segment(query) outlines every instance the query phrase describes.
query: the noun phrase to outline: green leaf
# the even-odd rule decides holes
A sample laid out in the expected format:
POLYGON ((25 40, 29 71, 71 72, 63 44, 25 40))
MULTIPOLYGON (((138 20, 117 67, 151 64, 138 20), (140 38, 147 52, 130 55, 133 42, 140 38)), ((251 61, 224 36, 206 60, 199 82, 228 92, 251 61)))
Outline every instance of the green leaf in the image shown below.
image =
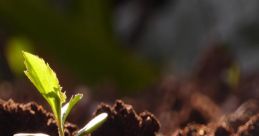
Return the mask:
POLYGON ((76 95, 71 97, 70 101, 63 106, 61 110, 62 123, 64 124, 65 121, 68 115, 72 109, 78 102, 83 96, 83 94, 76 94, 76 95))
POLYGON ((25 52, 23 52, 23 54, 25 61, 25 65, 27 69, 25 72, 25 73, 31 81, 40 92, 42 94, 46 94, 54 91, 60 98, 61 100, 61 102, 65 102, 66 97, 65 96, 61 91, 61 86, 60 88, 59 82, 57 78, 55 73, 43 59, 38 57, 38 56, 25 52), (56 90, 57 89, 59 90, 56 90))
POLYGON ((64 103, 66 99, 66 95, 60 90, 62 89, 57 78, 55 73, 43 59, 38 57, 38 56, 31 54, 27 52, 22 52, 25 60, 25 65, 27 70, 25 72, 26 75, 38 90, 40 93, 46 100, 49 104, 53 112, 57 122, 60 129, 63 129, 63 126, 61 118, 61 109, 62 103, 64 103))
POLYGON ((90 134, 91 133, 103 124, 106 120, 108 116, 108 114, 106 113, 102 113, 100 114, 94 118, 81 129, 77 132, 75 136, 82 136, 86 134, 90 134))

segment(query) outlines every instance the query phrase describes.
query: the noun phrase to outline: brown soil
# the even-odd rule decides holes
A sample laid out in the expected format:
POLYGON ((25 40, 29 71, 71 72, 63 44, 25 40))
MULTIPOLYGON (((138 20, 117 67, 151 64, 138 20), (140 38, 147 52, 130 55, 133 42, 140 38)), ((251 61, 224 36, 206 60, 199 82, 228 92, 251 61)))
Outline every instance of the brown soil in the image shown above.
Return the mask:
POLYGON ((237 130, 233 130, 236 129, 232 126, 229 126, 225 124, 220 124, 222 125, 216 124, 205 125, 197 124, 191 124, 187 126, 182 129, 177 130, 172 136, 258 136, 259 132, 259 114, 250 117, 248 121, 240 124, 237 126, 237 130))
MULTIPOLYGON (((6 136, 11 136, 16 133, 23 132, 29 133, 33 132, 38 133, 44 133, 48 134, 52 136, 58 136, 57 131, 57 127, 53 119, 53 115, 47 112, 39 105, 33 102, 25 104, 20 104, 16 103, 12 100, 4 102, 3 100, 0 104, 0 134, 6 136)), ((117 100, 115 104, 111 107, 105 104, 100 104, 95 114, 105 112, 109 114, 108 120, 98 130, 91 134, 93 136, 108 136, 106 135, 115 136, 155 136, 155 133, 158 132, 160 126, 156 118, 151 113, 147 112, 143 112, 138 115, 134 110, 131 105, 124 104, 121 100, 117 100)), ((76 126, 70 123, 66 123, 66 127, 65 131, 67 136, 72 136, 75 131, 78 130, 76 126)))
MULTIPOLYGON (((22 132, 25 133, 44 133, 48 134, 52 136, 58 136, 57 132, 57 127, 54 120, 53 119, 53 115, 45 111, 42 106, 39 105, 33 102, 28 103, 26 104, 22 104, 16 103, 12 100, 10 100, 5 102, 3 101, 0 102, 0 132, 1 136, 13 136, 13 134, 22 132)), ((76 130, 76 126, 72 124, 68 123, 67 122, 65 126, 66 128, 65 130, 66 136, 71 136, 74 131, 76 130)))
POLYGON ((111 106, 104 104, 99 105, 95 114, 99 114, 103 112, 104 112, 108 113, 109 117, 108 119, 97 131, 93 132, 91 136, 142 136, 155 136, 156 132, 158 132, 160 125, 155 117, 151 113, 147 112, 143 112, 139 114, 136 113, 131 105, 126 105, 123 101, 119 100, 117 100, 113 106, 111 106))

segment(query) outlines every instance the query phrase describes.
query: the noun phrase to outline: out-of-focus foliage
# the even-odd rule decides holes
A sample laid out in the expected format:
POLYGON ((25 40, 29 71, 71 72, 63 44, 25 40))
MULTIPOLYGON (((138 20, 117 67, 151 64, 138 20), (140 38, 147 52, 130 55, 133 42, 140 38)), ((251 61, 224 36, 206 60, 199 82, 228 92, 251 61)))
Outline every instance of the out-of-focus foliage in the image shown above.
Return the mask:
POLYGON ((156 71, 147 61, 140 59, 120 47, 118 42, 115 37, 112 30, 111 19, 112 9, 110 4, 114 1, 92 0, 71 0, 69 3, 62 7, 55 6, 52 1, 42 0, 28 0, 24 1, 18 0, 0 0, 0 25, 8 30, 11 35, 23 35, 30 38, 35 43, 43 46, 37 46, 35 50, 40 50, 43 52, 47 52, 52 56, 74 72, 83 80, 90 84, 100 83, 107 80, 113 80, 122 87, 131 90, 142 87, 154 79, 156 71))
POLYGON ((234 64, 227 70, 226 75, 226 81, 230 87, 235 88, 237 87, 240 81, 240 67, 236 64, 234 64))
POLYGON ((19 76, 22 74, 23 74, 24 65, 23 63, 23 59, 21 51, 22 50, 30 51, 32 47, 32 44, 28 39, 20 37, 13 37, 15 38, 11 38, 7 43, 7 47, 5 51, 6 53, 6 57, 9 65, 11 69, 14 73, 15 74, 19 76))

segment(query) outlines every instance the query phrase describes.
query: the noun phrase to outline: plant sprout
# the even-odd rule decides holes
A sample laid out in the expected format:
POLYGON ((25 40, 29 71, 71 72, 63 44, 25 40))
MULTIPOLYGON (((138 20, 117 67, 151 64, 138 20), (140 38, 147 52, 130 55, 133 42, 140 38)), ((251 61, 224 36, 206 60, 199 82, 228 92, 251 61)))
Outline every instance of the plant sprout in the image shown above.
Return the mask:
MULTIPOLYGON (((22 52, 25 62, 26 69, 25 74, 30 80, 44 98, 48 103, 50 106, 57 124, 59 136, 64 136, 64 126, 66 119, 68 115, 72 109, 78 102, 84 96, 81 94, 77 94, 71 97, 71 99, 65 104, 66 100, 66 96, 64 92, 62 92, 62 88, 59 84, 58 78, 57 78, 56 74, 43 59, 37 56, 27 52, 22 52)), ((80 136, 91 133, 92 132, 96 129, 107 119, 108 115, 107 113, 101 113, 84 126, 83 128, 76 132, 75 136, 80 136)), ((36 133, 31 134, 25 133, 21 133, 13 135, 16 136, 48 136, 48 135, 40 133, 36 134, 36 133)))

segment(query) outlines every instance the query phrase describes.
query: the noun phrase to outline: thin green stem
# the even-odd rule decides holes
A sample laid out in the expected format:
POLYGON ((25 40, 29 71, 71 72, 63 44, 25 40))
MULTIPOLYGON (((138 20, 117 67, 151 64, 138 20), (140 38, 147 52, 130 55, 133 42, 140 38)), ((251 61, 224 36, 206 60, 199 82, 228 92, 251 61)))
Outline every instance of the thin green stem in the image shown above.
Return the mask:
POLYGON ((56 118, 58 128, 58 132, 59 136, 65 136, 64 131, 64 125, 63 125, 61 120, 57 119, 56 118))
POLYGON ((58 129, 59 136, 64 136, 64 130, 60 123, 59 122, 58 129))

